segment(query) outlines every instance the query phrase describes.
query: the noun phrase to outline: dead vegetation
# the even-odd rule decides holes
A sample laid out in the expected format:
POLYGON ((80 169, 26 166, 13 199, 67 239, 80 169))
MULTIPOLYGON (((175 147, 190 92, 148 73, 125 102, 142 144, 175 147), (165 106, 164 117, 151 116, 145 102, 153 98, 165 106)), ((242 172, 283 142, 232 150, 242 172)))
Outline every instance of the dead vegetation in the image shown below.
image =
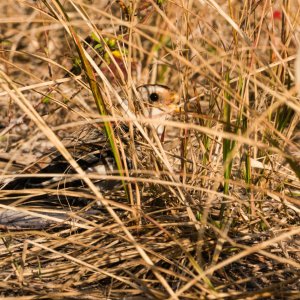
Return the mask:
POLYGON ((299 299, 300 240, 299 213, 300 201, 298 128, 300 111, 295 61, 299 41, 297 33, 300 8, 298 1, 107 1, 10 0, 1 2, 0 57, 0 184, 1 229, 0 258, 1 298, 41 299, 299 299), (181 109, 165 120, 144 117, 145 106, 136 90, 138 86, 149 83, 163 84, 179 94, 181 109), (97 157, 105 158, 103 153, 113 158, 114 169, 104 175, 89 165, 97 157), (164 124, 169 134, 158 136, 154 127, 164 124), (127 99, 130 110, 124 110, 122 99, 127 99))

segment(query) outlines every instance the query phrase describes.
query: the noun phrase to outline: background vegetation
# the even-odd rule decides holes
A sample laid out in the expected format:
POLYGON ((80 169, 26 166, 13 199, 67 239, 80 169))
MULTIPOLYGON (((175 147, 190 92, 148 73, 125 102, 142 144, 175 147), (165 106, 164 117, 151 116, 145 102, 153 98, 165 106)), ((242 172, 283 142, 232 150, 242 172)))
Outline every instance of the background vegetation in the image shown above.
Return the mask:
MULTIPOLYGON (((299 299, 300 234, 299 217, 299 145, 297 140, 291 141, 299 125, 300 108, 294 68, 299 39, 297 33, 300 9, 299 1, 232 1, 199 0, 195 1, 143 1, 63 0, 16 1, 8 0, 0 2, 0 127, 1 209, 25 213, 34 218, 49 210, 49 199, 54 201, 51 210, 64 215, 64 222, 55 216, 43 215, 47 226, 33 229, 4 224, 1 228, 0 259, 1 296, 24 299, 299 299), (48 162, 41 160, 55 147, 77 172, 70 177, 82 180, 83 187, 71 190, 64 183, 22 191, 7 191, 4 184, 18 173, 21 178, 31 177, 48 162), (180 110, 163 123, 172 134, 170 139, 160 140, 153 128, 160 120, 142 117, 143 105, 136 90, 138 86, 149 83, 163 84, 180 95, 180 110), (111 150, 116 162, 116 171, 105 176, 94 173, 86 174, 65 144, 84 140, 111 150), (122 186, 100 192, 95 185, 98 179, 111 181, 122 178, 122 186), (121 108, 121 99, 127 99, 131 111, 126 113, 121 108), (67 206, 63 201, 68 197, 73 199, 67 206), (92 207, 96 213, 86 214, 92 207), (123 132, 124 124, 130 128, 123 132)), ((52 178, 69 179, 68 174, 51 174, 52 178)))

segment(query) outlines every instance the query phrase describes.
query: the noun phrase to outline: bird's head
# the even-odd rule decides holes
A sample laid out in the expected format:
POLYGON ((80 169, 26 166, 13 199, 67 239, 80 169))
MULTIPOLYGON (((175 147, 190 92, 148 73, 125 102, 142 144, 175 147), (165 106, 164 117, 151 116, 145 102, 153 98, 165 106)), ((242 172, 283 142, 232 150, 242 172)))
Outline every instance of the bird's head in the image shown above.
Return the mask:
POLYGON ((138 87, 137 89, 139 93, 144 104, 148 111, 149 117, 153 117, 161 115, 168 114, 173 112, 177 109, 179 101, 179 97, 177 93, 173 92, 171 89, 166 86, 157 84, 149 84, 143 85, 138 87))
POLYGON ((162 85, 154 84, 146 84, 148 85, 143 85, 137 88, 140 95, 140 99, 143 103, 143 105, 146 109, 143 113, 145 117, 148 117, 154 119, 159 119, 159 121, 162 121, 161 124, 156 124, 154 127, 159 136, 163 136, 165 131, 165 127, 163 121, 170 118, 170 117, 174 112, 178 111, 179 97, 177 93, 176 93, 166 86, 162 85))

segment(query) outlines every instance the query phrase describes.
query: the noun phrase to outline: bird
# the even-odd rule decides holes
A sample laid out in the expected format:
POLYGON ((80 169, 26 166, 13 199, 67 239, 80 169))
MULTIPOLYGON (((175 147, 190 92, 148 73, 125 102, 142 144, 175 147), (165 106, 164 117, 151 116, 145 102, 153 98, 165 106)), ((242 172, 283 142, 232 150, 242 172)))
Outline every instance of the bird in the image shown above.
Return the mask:
MULTIPOLYGON (((64 221, 68 218, 69 209, 80 209, 90 203, 93 198, 85 183, 76 176, 76 172, 65 158, 57 150, 53 150, 44 154, 33 163, 18 171, 10 181, 0 179, 0 187, 1 203, 6 205, 23 207, 27 209, 42 209, 42 215, 64 221)), ((80 129, 80 133, 75 132, 73 136, 64 141, 65 146, 77 163, 93 181, 95 185, 104 196, 110 199, 115 199, 119 202, 128 200, 121 180, 109 179, 108 176, 113 174, 118 175, 119 173, 112 149, 110 148, 108 140, 101 128, 93 125, 89 125, 80 129)), ((159 126, 154 125, 155 130, 160 137, 164 131, 163 121, 172 115, 179 103, 179 98, 177 93, 168 87, 160 84, 144 84, 137 88, 138 95, 137 99, 144 108, 143 116, 147 118, 159 118, 159 126)), ((0 212, 0 224, 9 228, 34 229, 43 229, 54 224, 46 218, 33 216, 23 211, 16 211, 5 209, 0 212)), ((132 159, 126 148, 129 138, 129 130, 125 123, 122 127, 122 136, 121 140, 126 157, 126 165, 129 171, 132 169, 132 159)), ((135 150, 144 158, 145 154, 138 145, 135 150)), ((97 214, 92 206, 86 213, 91 214, 97 214)), ((10 164, 20 168, 20 164, 9 161, 10 164)))
MULTIPOLYGON (((33 164, 24 170, 28 176, 19 178, 16 173, 16 178, 8 182, 0 183, 0 189, 5 190, 18 190, 44 188, 73 188, 82 184, 81 180, 69 178, 66 181, 66 175, 70 175, 76 173, 65 158, 58 152, 54 150, 46 153, 33 164), (53 178, 47 174, 62 174, 62 176, 57 176, 53 178), (30 176, 30 174, 38 174, 39 176, 30 176)), ((75 134, 75 139, 69 138, 66 147, 80 167, 88 173, 95 173, 101 175, 106 175, 117 171, 117 167, 112 150, 110 148, 106 138, 100 128, 89 126, 83 130, 91 132, 85 135, 81 138, 78 138, 78 133, 75 134)), ((159 136, 163 133, 164 127, 161 123, 169 117, 179 104, 179 98, 178 94, 167 86, 158 84, 145 84, 137 87, 138 95, 138 99, 145 108, 144 113, 144 117, 151 118, 159 118, 159 125, 154 126, 159 136)), ((104 189, 109 192, 115 187, 117 181, 99 180, 98 185, 99 189, 104 189)), ((124 135, 122 140, 126 140, 127 127, 123 126, 124 135)), ((127 157, 127 166, 131 169, 131 160, 127 157)), ((24 174, 23 169, 19 174, 24 174)))
MULTIPOLYGON (((179 103, 180 99, 178 93, 168 87, 164 85, 156 84, 148 84, 144 85, 140 85, 137 89, 141 96, 142 101, 146 108, 144 116, 150 118, 154 119, 158 119, 162 123, 175 112, 177 112, 179 107, 179 103)), ((163 124, 159 124, 155 126, 155 128, 159 136, 163 134, 165 127, 163 124)))

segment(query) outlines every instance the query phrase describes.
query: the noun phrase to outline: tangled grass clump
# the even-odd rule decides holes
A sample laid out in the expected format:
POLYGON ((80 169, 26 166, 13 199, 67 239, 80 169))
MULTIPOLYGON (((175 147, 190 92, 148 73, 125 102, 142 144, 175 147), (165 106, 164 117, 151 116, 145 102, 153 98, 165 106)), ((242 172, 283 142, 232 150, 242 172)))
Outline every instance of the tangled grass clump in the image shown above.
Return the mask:
POLYGON ((0 3, 0 10, 5 13, 0 32, 0 107, 0 154, 1 298, 15 297, 61 299, 294 299, 299 298, 299 232, 300 183, 299 178, 299 124, 300 107, 297 93, 300 68, 294 63, 299 45, 297 36, 299 4, 294 1, 238 1, 166 1, 62 1, 58 0, 10 1, 0 3), (145 106, 136 88, 145 84, 161 84, 180 96, 180 105, 167 119, 145 117, 145 106), (92 167, 92 161, 101 159, 106 164, 107 157, 113 161, 114 169, 105 174, 92 167), (156 126, 164 126, 164 135, 157 135, 156 126))

